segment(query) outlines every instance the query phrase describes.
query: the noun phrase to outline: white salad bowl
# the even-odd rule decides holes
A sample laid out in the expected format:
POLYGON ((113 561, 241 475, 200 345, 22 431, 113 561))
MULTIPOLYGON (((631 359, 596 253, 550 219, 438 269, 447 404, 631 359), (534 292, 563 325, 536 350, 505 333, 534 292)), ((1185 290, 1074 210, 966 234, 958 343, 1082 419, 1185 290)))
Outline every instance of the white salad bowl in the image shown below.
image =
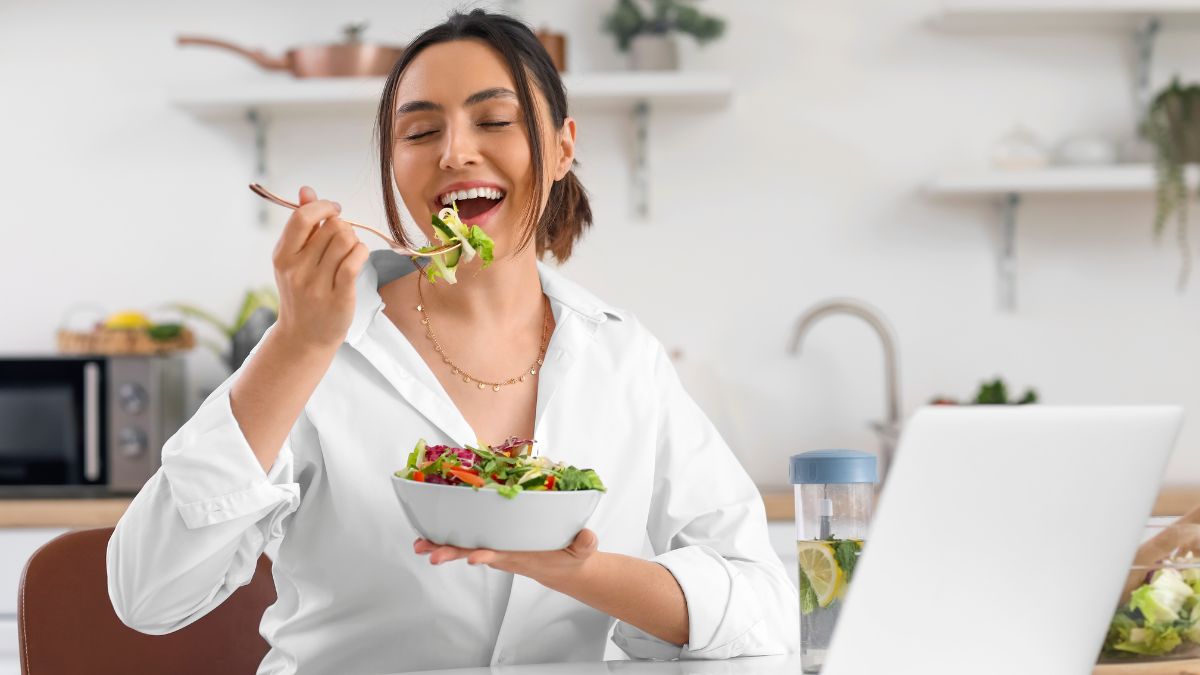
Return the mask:
POLYGON ((493 489, 476 490, 471 487, 420 482, 392 475, 392 484, 403 510, 419 534, 432 542, 466 548, 484 548, 503 551, 546 551, 564 549, 585 526, 598 504, 603 493, 596 490, 566 491, 527 491, 516 494, 513 498, 506 498, 493 489))

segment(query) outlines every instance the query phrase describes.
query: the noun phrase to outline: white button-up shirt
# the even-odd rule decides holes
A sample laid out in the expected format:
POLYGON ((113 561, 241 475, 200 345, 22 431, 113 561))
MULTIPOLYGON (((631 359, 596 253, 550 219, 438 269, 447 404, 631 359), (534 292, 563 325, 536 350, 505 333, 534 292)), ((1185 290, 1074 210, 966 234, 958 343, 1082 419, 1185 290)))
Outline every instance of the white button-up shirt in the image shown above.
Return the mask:
POLYGON ((229 392, 241 369, 224 381, 162 449, 162 467, 140 491, 116 527, 107 554, 109 594, 119 619, 144 633, 165 634, 201 618, 252 577, 258 556, 271 547, 278 601, 265 612, 259 629, 271 647, 258 673, 372 673, 439 668, 602 659, 609 638, 632 658, 719 658, 786 653, 798 647, 798 598, 768 540, 764 508, 758 492, 717 431, 684 390, 661 344, 628 313, 611 307, 540 262, 539 275, 557 323, 538 380, 534 436, 546 457, 595 469, 609 488, 587 525, 597 533, 601 550, 652 559, 672 572, 685 594, 690 625, 688 644, 672 645, 524 577, 459 562, 435 567, 411 550, 418 534, 403 514, 389 481, 419 437, 433 444, 474 445, 476 436, 419 353, 385 314, 378 288, 412 267, 396 253, 374 252, 357 281, 356 312, 346 339, 294 425, 269 473, 263 471, 231 412, 229 392))

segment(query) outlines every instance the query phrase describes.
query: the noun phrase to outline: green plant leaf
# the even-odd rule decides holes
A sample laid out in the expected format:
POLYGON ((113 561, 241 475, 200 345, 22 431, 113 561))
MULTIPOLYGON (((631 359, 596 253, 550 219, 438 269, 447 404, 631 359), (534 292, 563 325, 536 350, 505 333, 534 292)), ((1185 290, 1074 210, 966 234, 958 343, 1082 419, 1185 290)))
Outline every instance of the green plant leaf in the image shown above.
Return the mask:
POLYGON ((225 335, 230 338, 235 334, 235 329, 201 308, 189 304, 181 303, 173 303, 168 306, 175 309, 185 315, 205 322, 212 326, 225 335))

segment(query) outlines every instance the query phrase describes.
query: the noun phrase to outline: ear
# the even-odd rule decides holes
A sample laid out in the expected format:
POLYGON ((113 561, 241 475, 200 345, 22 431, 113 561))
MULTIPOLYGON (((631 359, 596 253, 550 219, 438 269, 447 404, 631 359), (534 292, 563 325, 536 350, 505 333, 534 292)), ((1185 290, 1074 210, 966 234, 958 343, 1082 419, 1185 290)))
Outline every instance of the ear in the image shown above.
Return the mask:
POLYGON ((557 135, 558 145, 557 161, 554 170, 554 181, 561 180, 572 168, 575 155, 575 146, 576 126, 574 118, 567 117, 557 135))

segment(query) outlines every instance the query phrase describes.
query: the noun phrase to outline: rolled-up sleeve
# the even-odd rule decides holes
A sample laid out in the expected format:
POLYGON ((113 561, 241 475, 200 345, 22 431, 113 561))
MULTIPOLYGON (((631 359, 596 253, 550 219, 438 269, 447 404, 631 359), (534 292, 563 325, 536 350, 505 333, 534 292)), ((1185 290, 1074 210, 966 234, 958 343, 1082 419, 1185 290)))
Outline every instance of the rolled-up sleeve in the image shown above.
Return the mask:
POLYGON ((240 368, 213 392, 194 415, 163 445, 162 465, 139 492, 118 523, 107 547, 108 592, 117 615, 125 624, 144 633, 162 634, 177 630, 204 616, 252 578, 259 557, 271 542, 284 536, 287 516, 299 508, 301 487, 295 482, 294 444, 315 442, 315 432, 302 412, 269 471, 264 471, 245 438, 230 406, 230 390, 241 372, 240 368))
POLYGON ((292 482, 293 458, 290 433, 269 473, 265 473, 245 438, 231 410, 229 390, 205 404, 188 424, 164 446, 162 468, 175 505, 186 527, 195 529, 266 512, 270 515, 265 528, 274 538, 282 534, 281 521, 299 502, 299 486, 292 482))
POLYGON ((707 417, 684 390, 661 345, 653 361, 659 393, 659 425, 654 490, 647 531, 658 562, 669 570, 683 589, 689 617, 689 640, 681 646, 668 643, 624 622, 618 622, 611 639, 632 658, 663 659, 717 659, 790 653, 799 649, 798 596, 768 538, 765 510, 758 490, 707 417))

